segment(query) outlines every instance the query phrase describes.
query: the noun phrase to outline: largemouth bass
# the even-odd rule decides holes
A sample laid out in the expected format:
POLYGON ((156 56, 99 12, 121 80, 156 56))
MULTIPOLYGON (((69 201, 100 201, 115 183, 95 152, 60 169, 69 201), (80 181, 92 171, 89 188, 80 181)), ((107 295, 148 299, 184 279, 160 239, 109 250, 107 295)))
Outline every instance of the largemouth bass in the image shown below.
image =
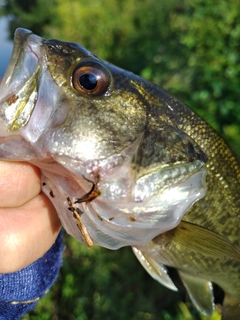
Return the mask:
POLYGON ((210 315, 214 307, 211 281, 217 283, 226 293, 223 308, 223 319, 240 319, 240 270, 239 235, 240 199, 239 195, 240 179, 240 168, 238 160, 218 134, 190 109, 169 94, 139 77, 103 61, 79 45, 55 40, 46 40, 24 29, 18 29, 15 34, 13 55, 0 87, 0 159, 27 161, 39 167, 42 173, 42 188, 56 208, 63 225, 67 232, 90 247, 95 244, 112 249, 117 249, 123 246, 133 246, 133 251, 147 271, 157 280, 172 289, 177 290, 167 273, 165 265, 177 268, 193 302, 201 312, 210 315))

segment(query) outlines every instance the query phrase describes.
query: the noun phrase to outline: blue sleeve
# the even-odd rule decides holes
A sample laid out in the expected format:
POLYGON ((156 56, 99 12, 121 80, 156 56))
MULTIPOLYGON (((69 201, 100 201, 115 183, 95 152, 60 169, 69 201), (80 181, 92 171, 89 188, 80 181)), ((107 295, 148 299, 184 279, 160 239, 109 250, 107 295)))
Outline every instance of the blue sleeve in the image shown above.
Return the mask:
POLYGON ((53 284, 57 277, 62 261, 63 244, 62 241, 62 233, 61 231, 54 244, 44 256, 33 263, 17 272, 5 274, 0 274, 0 320, 13 319, 19 319, 24 314, 34 308, 39 300, 53 284))

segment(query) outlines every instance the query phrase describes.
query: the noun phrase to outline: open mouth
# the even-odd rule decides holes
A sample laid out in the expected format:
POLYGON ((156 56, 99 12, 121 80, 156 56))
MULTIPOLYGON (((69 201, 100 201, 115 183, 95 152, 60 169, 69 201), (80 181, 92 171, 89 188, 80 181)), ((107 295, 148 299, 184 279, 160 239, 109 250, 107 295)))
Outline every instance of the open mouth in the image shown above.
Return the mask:
POLYGON ((5 119, 8 130, 12 132, 20 129, 26 125, 31 115, 37 100, 37 81, 40 68, 39 61, 42 55, 41 52, 41 46, 42 40, 39 36, 34 35, 28 30, 20 28, 16 30, 14 40, 14 47, 9 65, 8 66, 0 86, 0 98, 1 112, 4 119, 5 119))

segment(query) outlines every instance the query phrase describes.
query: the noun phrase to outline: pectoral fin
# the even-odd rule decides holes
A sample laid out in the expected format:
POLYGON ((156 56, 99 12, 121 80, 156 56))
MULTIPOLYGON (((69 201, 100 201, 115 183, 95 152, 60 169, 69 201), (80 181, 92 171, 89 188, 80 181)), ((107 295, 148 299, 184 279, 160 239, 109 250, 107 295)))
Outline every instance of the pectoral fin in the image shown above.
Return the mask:
POLYGON ((208 316, 210 316, 214 310, 214 305, 213 290, 212 283, 204 279, 196 278, 196 277, 181 271, 179 271, 179 274, 185 287, 186 287, 188 293, 192 301, 198 310, 202 313, 208 316))
MULTIPOLYGON (((165 234, 169 241, 173 241, 187 252, 194 252, 202 255, 200 256, 210 257, 218 259, 233 260, 240 260, 240 252, 232 243, 222 236, 212 231, 191 223, 185 221, 181 221, 181 222, 176 228, 169 231, 165 234)), ((157 243, 157 239, 161 236, 159 236, 152 240, 157 243)))
POLYGON ((178 291, 177 287, 174 284, 171 279, 168 275, 167 270, 164 266, 148 256, 145 252, 143 252, 135 247, 132 247, 134 253, 138 259, 141 264, 145 269, 152 277, 163 285, 172 290, 177 291, 178 291))

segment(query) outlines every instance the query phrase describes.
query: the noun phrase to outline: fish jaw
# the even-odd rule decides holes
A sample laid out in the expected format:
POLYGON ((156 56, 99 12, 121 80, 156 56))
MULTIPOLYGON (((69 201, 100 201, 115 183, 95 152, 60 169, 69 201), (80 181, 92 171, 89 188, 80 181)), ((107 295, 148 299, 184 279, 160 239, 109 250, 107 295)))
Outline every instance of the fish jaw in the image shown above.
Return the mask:
POLYGON ((5 132, 8 131, 11 133, 24 127, 29 119, 35 106, 37 98, 37 86, 39 65, 39 61, 41 58, 40 46, 41 42, 41 38, 32 34, 29 30, 22 29, 18 29, 15 34, 14 47, 10 63, 8 67, 1 83, 0 90, 1 118, 1 130, 5 132))
POLYGON ((63 225, 67 232, 76 238, 81 242, 85 241, 76 224, 71 211, 69 211, 69 203, 68 198, 70 199, 77 211, 81 213, 81 221, 87 229, 89 236, 94 244, 102 246, 114 250, 124 246, 140 245, 144 244, 160 233, 164 232, 175 227, 179 224, 185 212, 198 200, 205 195, 206 187, 205 183, 206 171, 203 169, 194 173, 187 179, 177 184, 169 186, 164 190, 157 190, 154 196, 151 192, 140 202, 135 200, 135 196, 138 192, 136 183, 133 172, 127 164, 121 166, 114 169, 109 177, 103 168, 98 168, 103 170, 103 175, 96 184, 99 195, 91 201, 78 203, 76 199, 83 197, 91 189, 92 184, 81 175, 77 175, 68 171, 58 163, 46 165, 42 162, 36 163, 41 169, 43 174, 42 179, 43 191, 50 199, 56 208, 63 225), (119 192, 113 192, 112 189, 119 187, 119 192), (115 180, 115 187, 113 183, 113 176, 115 180), (104 184, 104 188, 100 187, 104 184))
POLYGON ((1 144, 0 149, 0 157, 4 159, 15 160, 32 160, 36 158, 47 157, 46 152, 42 146, 36 147, 35 143, 43 133, 49 120, 55 111, 54 108, 57 104, 56 100, 59 95, 59 89, 52 80, 47 69, 45 61, 45 49, 43 45, 43 38, 33 34, 29 30, 18 28, 15 33, 14 48, 10 63, 0 85, 0 140, 1 144), (45 94, 47 90, 52 93, 48 95, 45 94), (15 152, 11 152, 14 148, 15 152))

